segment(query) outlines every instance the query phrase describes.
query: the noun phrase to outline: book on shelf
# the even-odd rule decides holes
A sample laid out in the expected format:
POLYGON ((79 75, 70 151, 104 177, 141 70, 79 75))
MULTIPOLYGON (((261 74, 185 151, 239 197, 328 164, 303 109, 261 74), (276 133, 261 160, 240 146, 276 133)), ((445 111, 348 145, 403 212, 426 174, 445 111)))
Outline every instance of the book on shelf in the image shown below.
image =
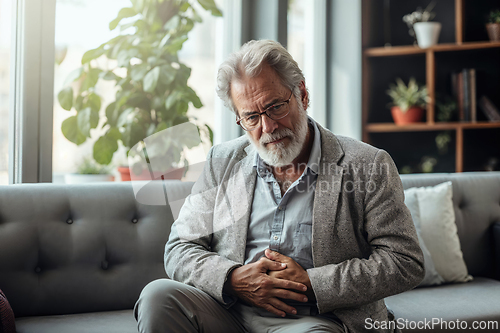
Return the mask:
POLYGON ((474 69, 464 69, 459 72, 452 73, 451 78, 452 93, 457 102, 458 112, 458 121, 477 122, 477 113, 476 70, 474 69))
POLYGON ((481 109, 488 119, 490 122, 500 121, 500 112, 497 107, 493 104, 489 98, 485 96, 482 96, 479 100, 478 104, 481 109))

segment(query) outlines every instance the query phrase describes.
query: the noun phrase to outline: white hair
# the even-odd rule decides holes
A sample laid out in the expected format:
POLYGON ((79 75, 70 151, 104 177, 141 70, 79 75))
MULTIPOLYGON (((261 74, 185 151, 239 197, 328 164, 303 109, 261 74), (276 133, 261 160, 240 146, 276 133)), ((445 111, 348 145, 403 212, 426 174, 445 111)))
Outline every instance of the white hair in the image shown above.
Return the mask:
POLYGON ((231 96, 231 84, 233 79, 239 79, 245 76, 251 77, 255 77, 259 75, 262 69, 264 62, 274 69, 284 86, 293 91, 298 87, 301 81, 306 81, 303 74, 297 63, 284 47, 280 43, 270 40, 254 40, 246 43, 237 51, 230 54, 228 58, 219 68, 217 78, 217 93, 227 107, 232 110, 235 114, 238 114, 231 96))

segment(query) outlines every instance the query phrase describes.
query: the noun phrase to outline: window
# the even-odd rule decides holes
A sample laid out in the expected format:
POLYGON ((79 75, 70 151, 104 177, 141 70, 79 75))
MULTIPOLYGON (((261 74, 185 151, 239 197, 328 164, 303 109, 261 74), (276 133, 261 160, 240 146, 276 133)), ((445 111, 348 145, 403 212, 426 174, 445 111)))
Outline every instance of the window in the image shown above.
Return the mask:
POLYGON ((12 1, 8 0, 0 0, 0 185, 5 185, 9 183, 8 171, 9 155, 9 142, 8 138, 9 132, 9 108, 10 72, 10 49, 11 33, 12 1))
MULTIPOLYGON (((63 182, 62 174, 66 173, 75 172, 79 164, 85 158, 91 157, 94 143, 101 133, 96 133, 84 143, 78 146, 66 139, 61 130, 61 126, 64 120, 76 113, 74 110, 66 111, 60 105, 57 99, 57 95, 65 85, 65 80, 72 71, 81 67, 81 60, 84 53, 89 50, 97 47, 101 44, 118 35, 119 30, 110 31, 108 25, 117 15, 120 9, 130 5, 130 0, 57 0, 56 5, 55 44, 54 98, 53 143, 53 183, 63 182)), ((103 105, 107 104, 114 98, 115 90, 112 81, 101 81, 96 86, 96 91, 103 99, 103 105)), ((103 57, 95 61, 103 62, 108 61, 103 57)))
POLYGON ((298 64, 301 69, 304 70, 305 37, 305 14, 306 0, 292 0, 288 3, 287 26, 288 24, 287 39, 287 46, 288 50, 298 64))
MULTIPOLYGON (((57 97, 58 93, 66 86, 65 81, 69 74, 80 67, 83 54, 118 35, 119 29, 110 31, 108 25, 117 15, 121 8, 130 7, 130 0, 57 0, 56 7, 55 48, 54 102, 53 147, 53 182, 63 182, 63 174, 75 172, 83 159, 92 157, 94 144, 101 134, 98 129, 91 129, 91 138, 78 146, 66 139, 62 132, 61 126, 64 120, 71 116, 75 115, 76 111, 68 111, 63 109, 59 103, 57 97)), ((179 54, 180 61, 191 68, 191 75, 188 82, 200 98, 204 106, 198 110, 191 105, 187 115, 214 128, 215 78, 216 67, 215 58, 215 23, 219 18, 214 17, 207 11, 203 10, 197 2, 191 1, 204 21, 195 25, 179 54)), ((100 114, 104 115, 106 106, 115 100, 115 82, 99 80, 94 90, 103 99, 100 114)), ((113 157, 112 166, 127 165, 125 149, 120 147, 113 157)), ((117 63, 103 56, 93 60, 99 63, 99 67, 113 68, 117 63)), ((217 1, 217 5, 222 8, 222 1, 217 1)), ((98 128, 103 124, 99 123, 98 128)))

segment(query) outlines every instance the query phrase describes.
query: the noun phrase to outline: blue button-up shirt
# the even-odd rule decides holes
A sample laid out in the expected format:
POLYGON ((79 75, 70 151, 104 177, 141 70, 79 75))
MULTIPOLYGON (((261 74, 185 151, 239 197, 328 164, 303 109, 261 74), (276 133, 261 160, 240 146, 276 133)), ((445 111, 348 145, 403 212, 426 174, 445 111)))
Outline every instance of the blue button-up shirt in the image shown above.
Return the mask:
POLYGON ((313 268, 311 240, 312 236, 312 221, 314 193, 321 154, 321 142, 319 130, 314 122, 309 119, 309 125, 315 135, 308 163, 303 173, 288 189, 282 197, 280 187, 271 170, 264 162, 256 151, 254 166, 257 172, 257 179, 252 206, 250 221, 247 238, 245 264, 256 262, 263 256, 266 248, 270 249, 292 258, 305 269, 313 268))

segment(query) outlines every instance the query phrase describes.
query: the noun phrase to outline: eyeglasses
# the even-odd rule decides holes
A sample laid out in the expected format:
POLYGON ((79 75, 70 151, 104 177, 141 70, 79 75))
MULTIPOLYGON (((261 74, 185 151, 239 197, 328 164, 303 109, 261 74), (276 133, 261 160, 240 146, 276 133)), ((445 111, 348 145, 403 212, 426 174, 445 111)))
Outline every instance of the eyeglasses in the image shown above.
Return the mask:
POLYGON ((236 118, 236 123, 242 127, 246 131, 252 131, 258 128, 262 125, 261 116, 265 113, 271 120, 278 120, 283 118, 287 116, 290 111, 289 104, 293 95, 293 91, 292 91, 289 99, 285 101, 274 104, 267 108, 263 111, 259 113, 255 113, 250 115, 243 118, 236 118))

